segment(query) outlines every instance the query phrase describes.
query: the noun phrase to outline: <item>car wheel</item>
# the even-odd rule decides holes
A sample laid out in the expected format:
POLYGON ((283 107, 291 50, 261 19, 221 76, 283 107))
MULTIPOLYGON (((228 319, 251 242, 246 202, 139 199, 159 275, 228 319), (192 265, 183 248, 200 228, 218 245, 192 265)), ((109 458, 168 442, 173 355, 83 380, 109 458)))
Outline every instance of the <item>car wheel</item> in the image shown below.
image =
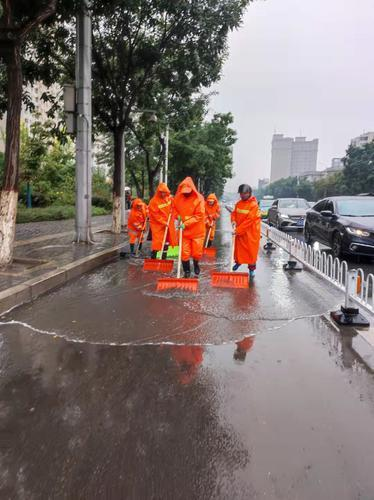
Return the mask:
POLYGON ((334 258, 340 258, 342 255, 342 239, 339 233, 337 232, 335 233, 334 233, 332 241, 332 254, 334 258))
POLYGON ((304 237, 306 244, 311 245, 313 245, 314 241, 312 235, 310 227, 306 224, 304 228, 304 237))

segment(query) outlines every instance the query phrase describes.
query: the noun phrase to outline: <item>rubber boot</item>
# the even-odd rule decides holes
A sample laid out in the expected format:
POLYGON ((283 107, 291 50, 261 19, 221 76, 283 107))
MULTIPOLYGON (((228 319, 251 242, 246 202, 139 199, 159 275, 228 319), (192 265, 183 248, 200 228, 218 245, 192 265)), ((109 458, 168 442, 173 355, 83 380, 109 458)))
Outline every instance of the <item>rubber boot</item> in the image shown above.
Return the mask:
POLYGON ((165 260, 167 259, 168 246, 170 245, 166 244, 165 244, 162 254, 162 259, 165 260))
POLYGON ((194 269, 194 274, 197 276, 201 275, 200 274, 200 272, 199 261, 194 259, 193 261, 194 269))
POLYGON ((256 267, 256 265, 248 265, 249 274, 249 278, 252 279, 254 279, 255 275, 256 267))
POLYGON ((151 255, 151 257, 149 258, 153 259, 157 259, 157 253, 159 253, 155 250, 152 250, 151 255))
POLYGON ((135 244, 130 244, 130 254, 133 258, 135 255, 135 244))
POLYGON ((187 261, 182 261, 182 265, 184 273, 184 278, 190 278, 191 274, 190 266, 190 262, 189 260, 187 261))

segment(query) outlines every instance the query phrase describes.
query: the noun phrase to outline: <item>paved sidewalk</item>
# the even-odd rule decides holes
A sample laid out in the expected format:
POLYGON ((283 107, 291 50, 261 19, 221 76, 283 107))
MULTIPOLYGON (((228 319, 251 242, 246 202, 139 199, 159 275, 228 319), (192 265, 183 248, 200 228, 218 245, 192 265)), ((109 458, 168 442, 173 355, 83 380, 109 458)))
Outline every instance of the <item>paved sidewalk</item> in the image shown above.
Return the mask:
MULTIPOLYGON (((74 230, 74 219, 68 219, 66 220, 37 222, 17 224, 16 227, 16 239, 17 241, 29 239, 42 236, 60 234, 58 233, 73 232, 74 230)), ((104 225, 110 225, 112 218, 111 214, 104 216, 97 216, 92 218, 92 223, 93 227, 96 227, 104 225)))
MULTIPOLYGON (((24 237, 33 233, 38 236, 24 241, 19 241, 15 248, 13 264, 0 272, 0 292, 29 281, 33 278, 37 278, 80 260, 91 256, 125 243, 127 234, 113 235, 109 231, 110 224, 103 224, 105 219, 95 220, 94 235, 95 245, 76 244, 72 243, 72 233, 67 230, 63 233, 47 234, 42 235, 46 228, 55 229, 65 229, 69 227, 67 223, 74 224, 74 221, 60 221, 66 223, 61 225, 49 222, 44 224, 40 223, 40 228, 26 228, 22 233, 24 237)), ((37 226, 38 224, 31 224, 37 226)))

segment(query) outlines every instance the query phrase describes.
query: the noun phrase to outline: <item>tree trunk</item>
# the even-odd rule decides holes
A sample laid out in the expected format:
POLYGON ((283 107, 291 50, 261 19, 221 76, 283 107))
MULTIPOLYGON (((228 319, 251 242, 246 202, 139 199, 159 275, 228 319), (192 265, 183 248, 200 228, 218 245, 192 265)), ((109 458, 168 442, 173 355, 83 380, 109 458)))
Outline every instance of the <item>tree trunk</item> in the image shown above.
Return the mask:
POLYGON ((124 163, 124 128, 114 130, 114 160, 113 183, 113 211, 112 232, 116 234, 121 234, 121 202, 123 169, 124 163))
POLYGON ((155 191, 154 186, 155 182, 155 178, 157 174, 157 171, 151 170, 149 170, 148 173, 148 182, 149 196, 151 199, 154 195, 155 191))
POLYGON ((20 123, 22 100, 22 70, 20 50, 20 46, 16 43, 12 49, 7 65, 8 96, 7 107, 6 136, 4 174, 2 189, 0 195, 0 267, 7 265, 12 261, 15 234, 18 194, 19 168, 20 130, 20 123))
MULTIPOLYGON (((135 187, 137 193, 137 197, 141 197, 141 187, 139 182, 137 178, 136 177, 134 170, 130 167, 129 166, 128 170, 130 174, 132 181, 135 187)), ((129 161, 127 161, 127 165, 129 165, 129 161)))
POLYGON ((145 189, 145 171, 143 168, 142 173, 142 185, 141 194, 141 198, 144 199, 145 189))

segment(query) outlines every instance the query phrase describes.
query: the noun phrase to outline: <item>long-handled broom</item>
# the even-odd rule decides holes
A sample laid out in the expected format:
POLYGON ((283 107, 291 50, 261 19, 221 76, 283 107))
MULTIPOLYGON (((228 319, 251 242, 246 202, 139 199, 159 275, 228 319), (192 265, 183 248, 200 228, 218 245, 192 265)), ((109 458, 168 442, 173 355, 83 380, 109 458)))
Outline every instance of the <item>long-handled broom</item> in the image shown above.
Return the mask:
POLYGON ((148 219, 146 218, 140 235, 135 253, 135 255, 137 258, 140 250, 140 248, 143 242, 144 233, 145 233, 147 225, 147 221, 148 219))
POLYGON ((211 272, 211 284, 213 287, 234 288, 248 288, 249 284, 249 277, 248 273, 243 273, 231 272, 234 264, 234 257, 236 240, 236 236, 237 235, 233 234, 232 239, 231 257, 230 264, 230 272, 211 272))
POLYGON ((168 231, 172 213, 170 212, 165 229, 162 244, 160 258, 152 259, 144 259, 143 271, 150 271, 171 272, 174 265, 174 261, 169 259, 170 260, 162 260, 162 254, 164 250, 168 231))
POLYGON ((198 288, 198 278, 181 278, 181 272, 182 250, 183 230, 179 227, 179 253, 178 257, 177 278, 159 278, 157 285, 157 290, 160 291, 171 289, 179 289, 189 291, 196 292, 198 288))
POLYGON ((216 257, 216 255, 217 249, 214 247, 208 247, 212 230, 213 228, 213 224, 216 225, 213 222, 209 229, 205 245, 204 251, 204 255, 208 257, 212 257, 212 258, 216 257))

